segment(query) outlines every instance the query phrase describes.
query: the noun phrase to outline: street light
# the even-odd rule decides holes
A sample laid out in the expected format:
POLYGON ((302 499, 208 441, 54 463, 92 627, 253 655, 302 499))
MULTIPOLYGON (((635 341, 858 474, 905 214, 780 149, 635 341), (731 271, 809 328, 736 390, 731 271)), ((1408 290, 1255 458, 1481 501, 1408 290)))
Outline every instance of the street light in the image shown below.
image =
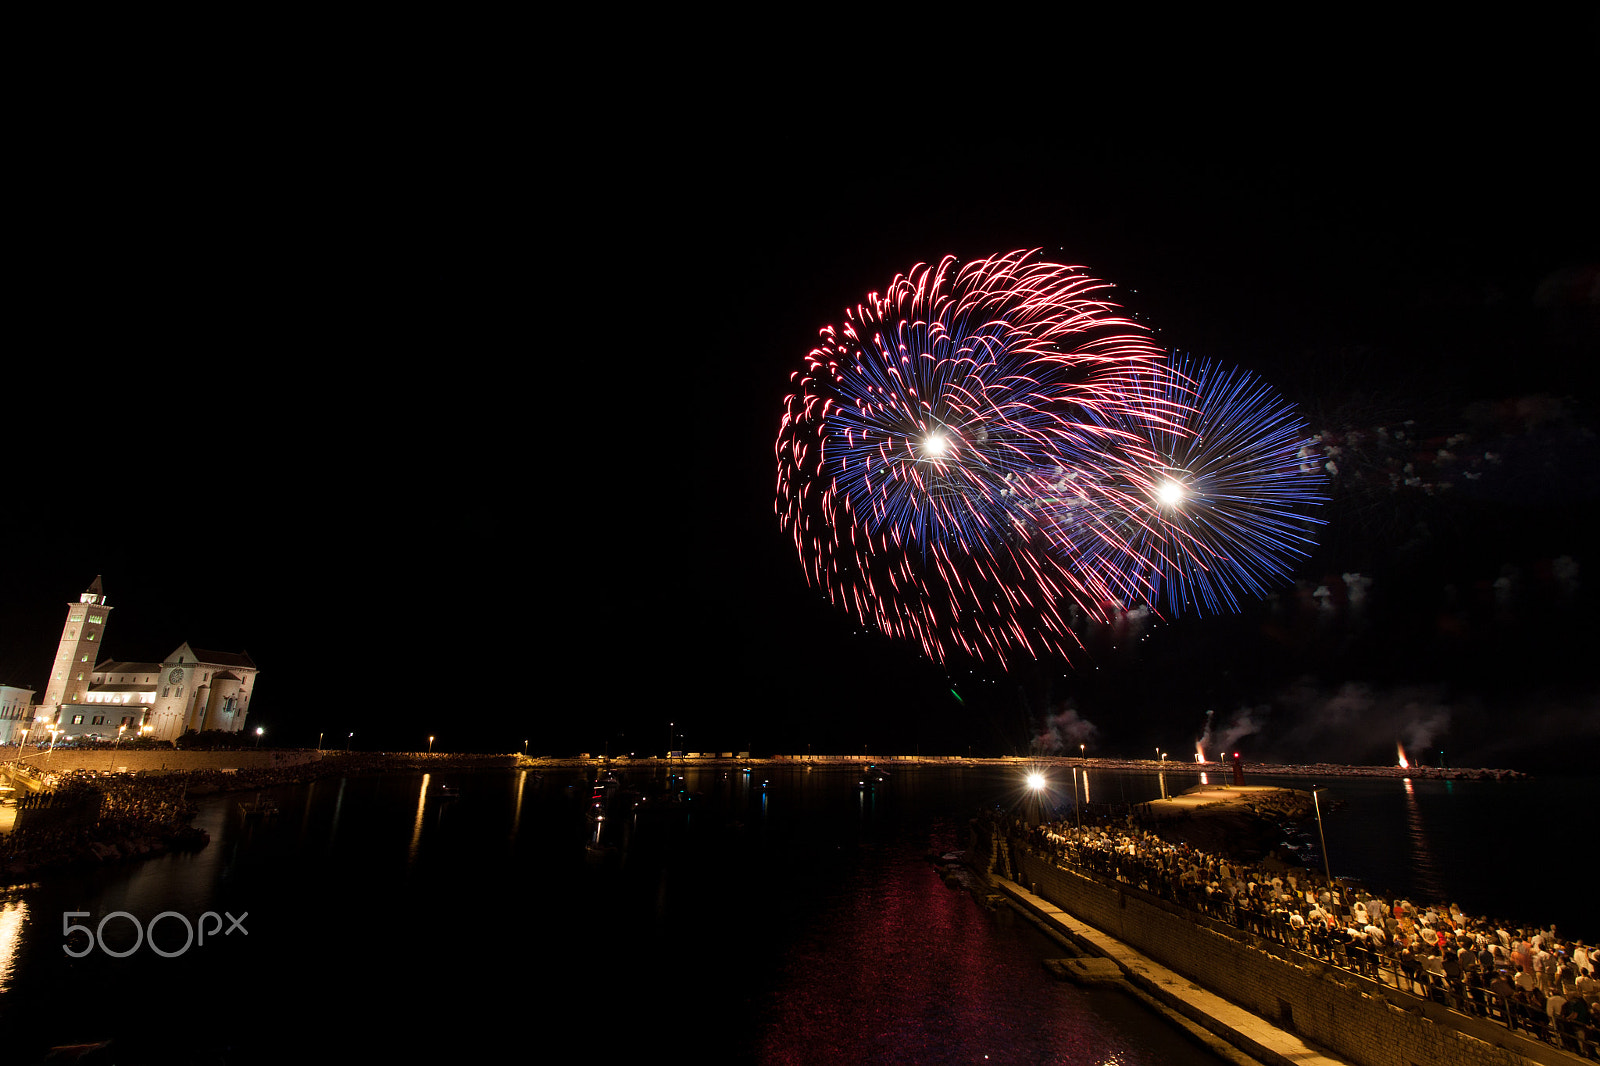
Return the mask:
POLYGON ((258 748, 264 731, 263 727, 258 726, 256 729, 256 736, 255 747, 258 748))
POLYGON ((319 754, 322 749, 323 743, 323 739, 325 735, 325 731, 319 731, 319 737, 317 749, 319 752, 319 754))
POLYGON ((1321 787, 1312 790, 1321 843, 1325 864, 1325 873, 1330 890, 1332 886, 1331 867, 1329 859, 1320 811, 1320 803, 1318 797, 1321 787))
POLYGON ((1026 785, 1032 791, 1036 823, 1040 821, 1040 794, 1046 785, 1046 779, 1042 773, 1035 771, 1029 773, 1026 778, 1026 785))
POLYGON ((428 749, 428 754, 431 755, 432 748, 435 738, 433 735, 430 735, 428 739, 429 746, 428 749))

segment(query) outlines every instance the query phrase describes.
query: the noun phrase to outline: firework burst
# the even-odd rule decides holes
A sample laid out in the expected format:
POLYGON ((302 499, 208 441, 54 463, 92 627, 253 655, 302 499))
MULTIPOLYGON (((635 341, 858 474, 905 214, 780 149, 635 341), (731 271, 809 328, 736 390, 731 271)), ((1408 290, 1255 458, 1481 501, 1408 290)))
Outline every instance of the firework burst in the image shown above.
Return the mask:
MULTIPOLYGON (((1087 519, 1068 511, 1073 523, 1055 523, 1069 550, 1112 579, 1123 598, 1144 601, 1170 612, 1195 611, 1216 613, 1239 609, 1239 595, 1260 596, 1283 584, 1295 559, 1308 555, 1319 520, 1313 513, 1325 500, 1326 480, 1305 454, 1311 433, 1293 408, 1253 374, 1175 355, 1161 384, 1168 391, 1154 413, 1187 412, 1179 424, 1144 416, 1126 423, 1129 432, 1147 432, 1156 467, 1121 472, 1122 492, 1114 494, 1126 510, 1104 510, 1087 519), (1094 565, 1086 557, 1109 551, 1094 565)), ((1136 449, 1121 454, 1143 461, 1136 449)), ((1148 390, 1137 393, 1141 400, 1155 394, 1148 390)))
POLYGON ((777 445, 777 512, 812 582, 843 610, 893 636, 914 641, 941 663, 958 649, 978 659, 1003 663, 1016 656, 1071 655, 1076 616, 1102 617, 1105 607, 1124 598, 1129 531, 1101 516, 1125 512, 1155 489, 1148 480, 1164 463, 1150 442, 1181 433, 1187 412, 1176 406, 1159 348, 1102 296, 1109 286, 1072 267, 1046 262, 1029 252, 1014 252, 960 265, 948 256, 935 267, 920 264, 846 314, 842 325, 825 327, 787 397, 777 445))

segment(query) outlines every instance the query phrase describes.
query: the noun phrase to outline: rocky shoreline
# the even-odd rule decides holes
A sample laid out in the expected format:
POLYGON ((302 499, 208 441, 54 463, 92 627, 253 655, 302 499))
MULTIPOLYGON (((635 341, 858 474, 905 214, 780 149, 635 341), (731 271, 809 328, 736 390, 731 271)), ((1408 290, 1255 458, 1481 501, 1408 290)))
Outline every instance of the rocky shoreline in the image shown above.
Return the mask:
POLYGON ((115 863, 156 857, 174 852, 202 850, 211 839, 205 831, 191 826, 150 826, 139 832, 120 833, 104 838, 79 838, 64 844, 22 848, 4 855, 6 861, 0 867, 0 884, 7 887, 32 881, 42 875, 115 863))
POLYGON ((197 810, 189 798, 221 793, 255 791, 330 777, 410 771, 455 772, 505 768, 515 765, 515 755, 468 756, 362 753, 279 767, 258 769, 145 771, 132 774, 72 772, 54 776, 45 790, 25 795, 17 801, 17 829, 0 836, 0 886, 32 881, 38 876, 156 857, 174 852, 197 851, 209 845, 209 833, 190 824, 197 810))

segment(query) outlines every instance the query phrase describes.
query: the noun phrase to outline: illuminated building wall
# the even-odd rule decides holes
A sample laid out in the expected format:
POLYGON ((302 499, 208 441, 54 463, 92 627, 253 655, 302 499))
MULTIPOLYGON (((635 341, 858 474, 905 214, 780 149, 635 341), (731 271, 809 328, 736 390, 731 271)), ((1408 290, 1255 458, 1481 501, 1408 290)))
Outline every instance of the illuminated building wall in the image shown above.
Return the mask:
POLYGON ((22 730, 28 726, 33 706, 34 690, 7 685, 0 685, 0 744, 19 743, 22 730))
POLYGON ((159 663, 97 659, 108 614, 99 576, 76 604, 71 604, 45 697, 36 709, 35 736, 46 733, 57 721, 66 738, 94 735, 104 738, 147 736, 171 741, 189 729, 237 732, 244 727, 257 669, 247 654, 197 649, 185 642, 159 663))
POLYGON ((101 579, 98 575, 77 602, 68 606, 67 616, 41 704, 52 717, 56 706, 67 707, 82 702, 100 654, 100 646, 111 609, 106 604, 101 579))

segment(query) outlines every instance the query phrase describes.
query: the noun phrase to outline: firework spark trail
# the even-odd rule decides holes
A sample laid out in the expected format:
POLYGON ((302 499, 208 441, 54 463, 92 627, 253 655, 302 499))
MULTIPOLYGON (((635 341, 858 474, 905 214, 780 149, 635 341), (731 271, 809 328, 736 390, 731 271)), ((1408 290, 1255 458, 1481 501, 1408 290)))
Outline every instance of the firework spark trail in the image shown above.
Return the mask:
POLYGON ((1086 516, 1126 510, 1154 488, 1137 482, 1159 467, 1149 440, 1159 432, 1181 433, 1186 412, 1172 406, 1161 350, 1100 295, 1109 287, 1075 268, 1041 261, 1031 252, 1014 252, 957 266, 953 257, 896 277, 883 295, 872 293, 837 327, 824 327, 786 403, 776 448, 779 469, 777 513, 800 555, 808 578, 839 607, 892 635, 917 642, 931 658, 942 662, 955 650, 1002 665, 1015 656, 1065 655, 1078 644, 1069 621, 1074 605, 1100 619, 1128 580, 1107 568, 1126 565, 1127 533, 1108 517, 1085 520, 1065 539, 1041 522, 1041 502, 1069 486, 1086 516))
MULTIPOLYGON (((1077 553, 1109 552, 1099 571, 1122 580, 1116 589, 1125 599, 1163 605, 1170 611, 1196 610, 1216 613, 1239 609, 1238 595, 1266 595, 1288 575, 1293 561, 1314 547, 1313 531, 1320 522, 1311 512, 1324 501, 1325 478, 1305 465, 1301 454, 1310 433, 1293 408, 1254 375, 1175 355, 1164 382, 1170 396, 1156 401, 1161 415, 1180 407, 1188 412, 1180 426, 1149 418, 1130 422, 1130 429, 1149 428, 1155 468, 1114 474, 1130 487, 1122 493, 1103 493, 1117 504, 1087 516, 1073 515, 1052 524, 1077 553)), ((1139 395, 1152 400, 1154 392, 1144 388, 1139 395)))
POLYGON ((1238 608, 1238 595, 1266 593, 1310 547, 1324 481, 1306 460, 1308 433, 1291 406, 1249 374, 1175 356, 1171 362, 1097 293, 1109 287, 1076 269, 1015 252, 957 266, 953 257, 896 277, 884 296, 872 292, 839 327, 825 327, 788 397, 777 443, 777 510, 810 582, 850 614, 942 661, 955 651, 1001 665, 1018 656, 1068 655, 1078 642, 1071 622, 1077 611, 1097 621, 1134 602, 1213 612, 1238 608))

